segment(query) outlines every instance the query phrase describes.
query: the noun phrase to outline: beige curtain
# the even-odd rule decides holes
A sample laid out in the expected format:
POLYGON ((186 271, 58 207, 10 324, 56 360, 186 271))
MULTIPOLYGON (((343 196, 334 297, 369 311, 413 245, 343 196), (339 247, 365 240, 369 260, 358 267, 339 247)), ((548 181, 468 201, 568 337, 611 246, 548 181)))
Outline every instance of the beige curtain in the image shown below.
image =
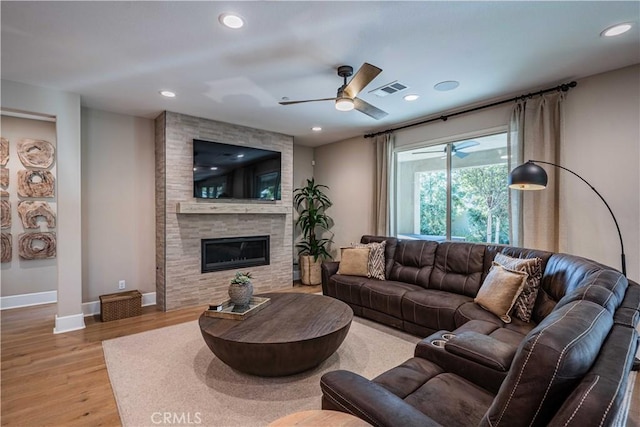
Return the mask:
POLYGON ((391 167, 393 148, 393 136, 390 134, 376 136, 374 141, 376 157, 374 205, 375 221, 375 235, 386 236, 390 235, 390 205, 389 182, 391 167))
MULTIPOLYGON (((509 171, 528 160, 541 160, 558 164, 565 93, 555 93, 518 102, 512 112, 509 125, 508 138, 509 171)), ((543 191, 528 191, 510 190, 511 245, 539 249, 557 252, 559 248, 559 217, 558 213, 559 183, 558 169, 552 166, 542 165, 548 175, 548 187, 543 191)))

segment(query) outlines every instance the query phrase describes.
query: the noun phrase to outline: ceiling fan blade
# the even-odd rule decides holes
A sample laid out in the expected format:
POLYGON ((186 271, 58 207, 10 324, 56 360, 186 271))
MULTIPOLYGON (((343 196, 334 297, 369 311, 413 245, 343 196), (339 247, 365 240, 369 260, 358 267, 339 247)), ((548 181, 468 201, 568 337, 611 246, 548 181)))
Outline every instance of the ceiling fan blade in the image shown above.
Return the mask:
POLYGON ((453 155, 461 159, 462 159, 468 156, 470 153, 463 152, 459 151, 455 151, 453 155))
POLYGON ((354 108, 359 111, 377 120, 387 117, 388 113, 382 110, 381 110, 374 106, 359 98, 354 98, 354 108))
POLYGON ((365 88, 376 76, 382 72, 382 69, 379 68, 368 63, 364 63, 356 73, 347 85, 344 90, 345 95, 351 98, 355 98, 361 90, 365 88))
POLYGON ((279 104, 282 105, 289 105, 303 103, 311 102, 324 101, 334 100, 334 101, 338 98, 333 97, 331 98, 315 99, 309 100, 289 101, 280 101, 279 104))
POLYGON ((478 142, 474 140, 466 140, 468 141, 464 141, 456 145, 454 145, 454 150, 459 150, 479 145, 479 142, 478 142))

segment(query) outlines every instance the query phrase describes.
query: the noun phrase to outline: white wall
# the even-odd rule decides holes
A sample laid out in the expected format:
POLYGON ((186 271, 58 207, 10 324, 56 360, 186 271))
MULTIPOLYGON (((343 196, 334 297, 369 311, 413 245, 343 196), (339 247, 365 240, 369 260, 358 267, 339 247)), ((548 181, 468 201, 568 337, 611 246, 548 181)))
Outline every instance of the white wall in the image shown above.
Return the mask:
MULTIPOLYGON (((584 78, 568 94, 565 106, 564 144, 560 156, 562 164, 582 175, 600 191, 610 204, 620 223, 625 242, 628 276, 637 282, 640 277, 640 178, 638 174, 640 167, 640 92, 639 87, 640 65, 584 78)), ((316 166, 314 172, 317 181, 331 186, 330 195, 335 204, 330 211, 336 223, 334 230, 337 247, 356 241, 363 234, 372 233, 374 229, 372 217, 374 154, 371 139, 354 138, 319 147, 315 151, 316 166)), ((560 208, 561 250, 596 260, 620 269, 618 237, 608 211, 586 185, 569 174, 561 174, 562 203, 560 208)), ((396 147, 407 147, 423 141, 432 141, 507 126, 511 105, 506 105, 398 132, 396 138, 396 147)))
MULTIPOLYGON (((565 120, 563 144, 560 157, 561 164, 579 174, 598 190, 609 204, 619 223, 625 247, 628 277, 636 281, 640 278, 640 64, 580 80, 576 89, 570 92, 565 104, 565 120)), ((620 269, 620 244, 613 220, 605 206, 585 184, 571 174, 560 174, 561 180, 561 238, 560 247, 562 251, 590 258, 620 269)))
POLYGON ((117 282, 123 278, 126 282, 126 290, 136 289, 143 293, 155 292, 155 185, 154 120, 111 113, 82 107, 82 195, 83 291, 83 302, 96 301, 100 295, 119 291, 117 282))
POLYGON ((84 327, 81 304, 82 281, 81 208, 81 160, 80 127, 80 99, 78 95, 10 81, 2 80, 1 107, 22 111, 56 116, 57 152, 58 228, 58 245, 57 264, 58 300, 55 332, 62 332, 84 327))
MULTIPOLYGON (((6 166, 10 176, 9 185, 7 189, 11 206, 11 228, 1 230, 12 234, 12 261, 1 264, 2 284, 0 291, 2 297, 53 291, 57 291, 57 263, 56 258, 29 260, 19 259, 18 250, 18 238, 23 233, 34 231, 43 232, 57 232, 56 228, 49 229, 44 221, 38 220, 39 230, 24 230, 17 211, 18 203, 22 200, 17 193, 17 172, 25 169, 17 154, 17 143, 21 138, 44 139, 56 147, 56 127, 55 122, 6 116, 2 115, 0 122, 3 137, 9 140, 10 151, 9 160, 6 166)), ((54 197, 39 200, 46 201, 55 213, 57 209, 56 199, 58 186, 54 186, 54 197)), ((57 165, 55 161, 49 169, 55 178, 57 165)))

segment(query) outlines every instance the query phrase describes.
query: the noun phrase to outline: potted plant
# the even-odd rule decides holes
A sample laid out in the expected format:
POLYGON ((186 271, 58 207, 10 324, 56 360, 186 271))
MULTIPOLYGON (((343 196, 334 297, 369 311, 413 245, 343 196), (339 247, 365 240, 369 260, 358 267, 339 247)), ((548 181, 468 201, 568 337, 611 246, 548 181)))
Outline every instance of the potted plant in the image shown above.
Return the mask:
POLYGON ((302 233, 302 239, 296 246, 298 250, 302 284, 308 285, 316 285, 321 283, 321 273, 320 266, 323 258, 332 258, 327 249, 327 245, 332 242, 332 239, 318 237, 318 233, 329 230, 332 224, 332 220, 325 212, 332 204, 328 197, 323 190, 329 188, 324 185, 316 184, 314 179, 307 179, 307 185, 294 190, 294 205, 299 216, 296 222, 302 233))
POLYGON ((252 277, 250 272, 236 272, 234 277, 231 281, 228 291, 231 303, 237 306, 247 306, 252 298, 253 292, 253 286, 251 280, 252 277))

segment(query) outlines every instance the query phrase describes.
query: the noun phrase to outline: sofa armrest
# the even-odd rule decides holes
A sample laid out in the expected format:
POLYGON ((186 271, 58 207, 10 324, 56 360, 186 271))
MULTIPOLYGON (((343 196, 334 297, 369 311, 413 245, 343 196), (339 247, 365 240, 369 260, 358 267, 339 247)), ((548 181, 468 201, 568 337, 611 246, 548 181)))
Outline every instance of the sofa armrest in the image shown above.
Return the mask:
POLYGON ((339 262, 322 262, 321 267, 322 289, 324 295, 328 295, 328 288, 329 278, 337 273, 339 268, 339 262))
POLYGON ((445 345, 445 349, 451 353, 460 356, 496 370, 503 372, 508 371, 517 349, 516 347, 500 341, 490 336, 471 331, 467 331, 459 334, 448 341, 445 345))
MULTIPOLYGON (((414 353, 415 356, 432 362, 441 367, 445 372, 449 372, 464 378, 481 387, 493 393, 497 393, 508 372, 503 370, 488 366, 486 363, 481 363, 474 358, 470 358, 465 355, 453 354, 446 346, 448 342, 441 346, 434 345, 434 341, 445 341, 442 337, 445 334, 450 334, 450 332, 441 330, 424 339, 416 345, 414 353)), ((470 332, 458 332, 456 337, 470 332)), ((483 335, 477 332, 473 332, 479 335, 483 335)))
POLYGON ((352 414, 375 426, 387 427, 402 426, 420 426, 424 427, 439 426, 439 424, 423 413, 383 387, 366 379, 359 375, 349 371, 339 370, 326 373, 322 377, 320 383, 323 394, 323 409, 332 409, 352 414))

